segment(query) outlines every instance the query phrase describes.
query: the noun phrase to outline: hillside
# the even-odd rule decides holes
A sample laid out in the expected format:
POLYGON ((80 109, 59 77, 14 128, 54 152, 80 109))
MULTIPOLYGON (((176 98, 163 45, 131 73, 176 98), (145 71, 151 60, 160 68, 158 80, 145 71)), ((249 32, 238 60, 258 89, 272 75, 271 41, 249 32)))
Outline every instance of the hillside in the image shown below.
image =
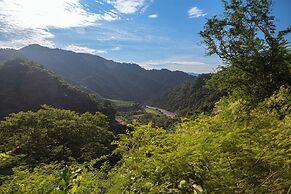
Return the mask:
POLYGON ((17 58, 24 58, 24 57, 21 53, 16 51, 17 50, 11 49, 4 49, 0 48, 0 63, 5 62, 5 61, 17 58))
POLYGON ((94 113, 99 111, 112 118, 114 114, 114 110, 111 108, 110 104, 106 104, 106 102, 96 101, 95 97, 69 85, 59 78, 41 66, 23 59, 14 59, 6 62, 0 66, 0 119, 11 113, 22 111, 37 110, 41 105, 45 104, 52 105, 58 108, 70 109, 79 112, 89 112, 94 113))
POLYGON ((193 80, 187 82, 179 86, 177 86, 169 90, 157 98, 152 101, 152 105, 163 108, 170 111, 177 112, 184 114, 196 112, 210 112, 213 108, 215 104, 219 99, 222 95, 221 93, 215 90, 211 90, 205 87, 206 81, 210 78, 210 74, 202 74, 197 77, 193 80))
POLYGON ((30 45, 19 50, 20 53, 27 58, 40 64, 62 76, 66 80, 72 83, 80 85, 96 92, 105 98, 129 100, 144 103, 153 98, 158 96, 170 88, 192 79, 194 77, 185 73, 177 71, 173 72, 165 69, 161 70, 146 70, 136 64, 120 63, 105 59, 101 57, 89 54, 79 53, 57 49, 52 49, 36 45, 30 45))

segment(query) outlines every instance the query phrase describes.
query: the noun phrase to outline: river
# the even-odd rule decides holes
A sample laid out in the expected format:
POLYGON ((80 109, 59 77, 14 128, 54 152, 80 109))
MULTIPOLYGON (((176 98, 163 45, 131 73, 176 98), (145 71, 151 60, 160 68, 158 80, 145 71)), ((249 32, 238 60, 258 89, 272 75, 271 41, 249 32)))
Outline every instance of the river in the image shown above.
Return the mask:
POLYGON ((176 115, 176 113, 171 112, 164 109, 158 108, 159 107, 145 106, 148 108, 159 110, 161 112, 165 115, 169 117, 174 118, 176 115))

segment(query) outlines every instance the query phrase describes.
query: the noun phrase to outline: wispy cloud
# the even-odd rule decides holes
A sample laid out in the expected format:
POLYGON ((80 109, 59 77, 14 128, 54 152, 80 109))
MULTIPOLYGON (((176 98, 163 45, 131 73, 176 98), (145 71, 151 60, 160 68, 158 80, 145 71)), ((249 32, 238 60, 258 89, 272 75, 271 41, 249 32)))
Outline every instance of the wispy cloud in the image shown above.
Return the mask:
MULTIPOLYGON (((50 47, 54 47, 54 31, 57 29, 65 30, 74 28, 75 29, 84 29, 90 26, 97 26, 102 21, 106 21, 108 22, 122 19, 124 14, 129 14, 140 13, 146 10, 147 8, 154 0, 95 0, 96 4, 94 14, 85 4, 81 4, 82 0, 0 0, 0 47, 11 48, 20 48, 29 44, 39 44, 50 47)), ((100 39, 121 40, 131 40, 138 39, 137 35, 119 30, 114 30, 118 32, 110 32, 106 31, 99 34, 100 39)), ((84 30, 80 32, 84 34, 84 30)))
POLYGON ((67 46, 63 49, 73 51, 79 53, 84 53, 95 54, 97 51, 94 49, 86 47, 76 45, 72 44, 67 46))
POLYGON ((173 71, 178 70, 185 71, 183 72, 203 73, 207 73, 212 72, 215 70, 217 65, 206 62, 192 58, 179 57, 175 58, 171 58, 158 60, 151 60, 138 63, 143 67, 147 69, 161 69, 165 68, 173 71))
POLYGON ((96 54, 104 54, 108 53, 107 50, 98 50, 97 49, 96 54))
POLYGON ((97 50, 96 53, 101 54, 106 54, 110 52, 114 52, 122 50, 121 49, 121 48, 117 46, 117 47, 110 48, 106 49, 97 50))
POLYGON ((166 36, 159 36, 154 34, 154 29, 147 27, 149 26, 138 25, 140 24, 136 24, 132 25, 104 25, 96 27, 90 28, 90 33, 88 30, 87 33, 90 37, 94 37, 95 41, 106 42, 128 42, 126 41, 135 42, 145 42, 143 43, 154 42, 167 41, 170 39, 166 36))
POLYGON ((207 13, 204 13, 203 10, 202 10, 197 7, 192 7, 188 12, 188 16, 191 18, 195 18, 202 17, 207 15, 207 13))
POLYGON ((153 19, 154 19, 158 18, 158 14, 152 14, 148 16, 148 18, 153 19))
POLYGON ((146 9, 153 0, 106 0, 106 2, 112 5, 115 9, 121 13, 126 14, 132 14, 137 12, 142 11, 142 12, 146 10, 146 9))
POLYGON ((76 45, 72 44, 71 44, 67 46, 62 49, 73 51, 78 53, 82 53, 97 54, 106 54, 110 52, 113 52, 121 50, 121 48, 117 46, 112 48, 104 49, 95 49, 83 46, 76 45))
POLYGON ((9 45, 9 47, 20 47, 27 44, 36 43, 48 46, 53 46, 52 39, 53 35, 48 29, 62 29, 76 27, 86 27, 94 24, 100 20, 110 21, 119 19, 118 14, 111 10, 105 11, 100 14, 92 13, 88 11, 81 5, 80 0, 48 0, 44 1, 38 0, 0 0, 0 37, 1 47, 9 45), (10 37, 11 32, 14 36, 10 37))
POLYGON ((0 47, 5 48, 20 48, 24 46, 26 46, 33 43, 38 44, 49 47, 54 47, 52 40, 54 37, 54 35, 48 31, 43 29, 26 29, 18 30, 13 27, 9 28, 10 27, 3 28, 1 27, 2 25, 0 20, 0 47))

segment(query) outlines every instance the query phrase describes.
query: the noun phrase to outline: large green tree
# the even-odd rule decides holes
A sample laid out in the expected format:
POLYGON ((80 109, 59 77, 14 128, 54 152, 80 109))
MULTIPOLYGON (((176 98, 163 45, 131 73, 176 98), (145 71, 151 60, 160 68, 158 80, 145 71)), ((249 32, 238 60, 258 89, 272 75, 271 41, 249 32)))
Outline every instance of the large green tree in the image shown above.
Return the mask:
POLYGON ((80 162, 86 161, 97 158, 110 152, 110 144, 114 137, 112 132, 109 129, 108 118, 104 115, 100 113, 93 114, 89 113, 79 114, 69 110, 56 109, 46 105, 36 112, 21 112, 16 114, 12 114, 4 120, 0 122, 0 148, 1 152, 11 152, 17 155, 24 155, 25 162, 30 165, 55 162, 76 160, 80 162))
POLYGON ((275 24, 274 16, 271 15, 271 10, 272 0, 224 0, 224 11, 222 16, 215 16, 209 19, 206 23, 203 30, 199 33, 203 38, 208 50, 208 55, 217 54, 223 60, 224 64, 219 72, 213 75, 211 84, 217 86, 222 90, 241 96, 248 97, 255 103, 271 95, 282 85, 290 85, 291 81, 291 56, 287 46, 287 40, 283 37, 291 31, 290 27, 282 31, 278 31, 275 24))

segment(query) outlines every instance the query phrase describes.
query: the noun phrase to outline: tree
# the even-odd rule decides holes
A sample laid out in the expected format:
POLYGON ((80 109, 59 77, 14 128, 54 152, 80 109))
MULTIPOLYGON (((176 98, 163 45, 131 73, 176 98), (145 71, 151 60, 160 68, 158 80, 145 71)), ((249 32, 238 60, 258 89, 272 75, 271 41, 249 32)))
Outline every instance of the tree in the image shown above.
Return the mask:
POLYGON ((278 32, 274 20, 274 16, 271 15, 271 10, 272 0, 224 0, 224 12, 222 17, 215 16, 208 20, 200 34, 204 40, 208 50, 208 55, 217 54, 223 60, 224 64, 220 71, 213 76, 209 85, 216 85, 222 90, 234 94, 243 95, 250 98, 253 102, 257 102, 271 95, 283 85, 291 85, 291 56, 287 46, 287 40, 283 37, 291 31, 290 27, 285 30, 278 32))
POLYGON ((6 177, 6 180, 0 186, 0 193, 27 194, 38 194, 42 193, 59 194, 91 193, 102 193, 102 186, 106 183, 102 179, 103 173, 96 170, 90 166, 82 164, 72 164, 68 166, 59 163, 57 164, 43 164, 36 167, 32 169, 26 166, 20 166, 13 169, 13 177, 6 177))
POLYGON ((36 112, 23 112, 12 114, 3 121, 0 122, 0 151, 4 153, 12 150, 17 155, 25 155, 25 162, 30 165, 36 165, 40 163, 49 163, 57 161, 63 161, 68 162, 72 160, 75 160, 79 162, 88 161, 110 153, 110 144, 114 137, 109 128, 108 120, 106 116, 98 112, 94 115, 89 113, 79 114, 73 111, 57 109, 46 105, 36 112))
POLYGON ((291 171, 290 164, 290 156, 291 102, 290 90, 282 87, 278 92, 252 109, 244 99, 236 100, 224 97, 218 104, 213 115, 201 115, 195 120, 189 119, 177 125, 171 134, 160 128, 152 128, 151 125, 136 126, 134 131, 126 135, 121 135, 116 151, 122 155, 122 159, 109 174, 107 193, 226 193, 287 193, 290 188, 291 171))

